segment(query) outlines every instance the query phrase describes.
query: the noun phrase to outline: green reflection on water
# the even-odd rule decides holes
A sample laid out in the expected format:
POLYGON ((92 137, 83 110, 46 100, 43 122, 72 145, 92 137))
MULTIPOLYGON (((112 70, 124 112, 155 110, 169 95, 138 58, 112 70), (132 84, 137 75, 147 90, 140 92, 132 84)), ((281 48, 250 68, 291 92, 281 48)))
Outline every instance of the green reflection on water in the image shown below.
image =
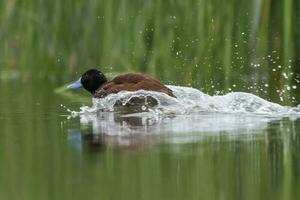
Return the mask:
POLYGON ((230 137, 230 131, 224 132, 217 136, 209 136, 209 132, 203 139, 181 144, 175 144, 171 142, 142 143, 129 146, 124 146, 105 142, 108 140, 93 139, 93 130, 90 125, 80 125, 78 118, 67 120, 65 116, 68 112, 60 107, 61 103, 70 108, 78 108, 82 103, 68 100, 53 94, 54 85, 37 84, 21 86, 1 84, 0 91, 3 96, 0 100, 0 126, 2 127, 0 145, 0 199, 133 199, 296 199, 300 197, 298 188, 300 177, 299 173, 300 167, 300 139, 299 134, 300 120, 293 121, 286 119, 271 121, 264 129, 259 129, 252 135, 242 135, 234 138, 230 137), (78 138, 74 140, 69 135, 70 130, 78 130, 78 138))

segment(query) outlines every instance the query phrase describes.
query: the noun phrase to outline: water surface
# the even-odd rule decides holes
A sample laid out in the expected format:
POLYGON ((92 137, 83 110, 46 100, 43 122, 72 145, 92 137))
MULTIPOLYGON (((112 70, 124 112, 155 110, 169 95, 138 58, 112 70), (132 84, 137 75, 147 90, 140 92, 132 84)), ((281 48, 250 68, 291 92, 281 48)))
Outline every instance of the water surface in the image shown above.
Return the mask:
POLYGON ((268 117, 211 113, 170 116, 159 121, 139 121, 135 119, 142 116, 127 117, 114 112, 105 111, 98 113, 96 118, 90 115, 90 119, 80 116, 68 119, 69 113, 61 104, 72 110, 78 110, 84 104, 91 106, 93 102, 86 103, 53 93, 55 86, 48 84, 32 84, 18 85, 3 83, 0 87, 0 126, 2 127, 0 145, 0 199, 143 199, 296 199, 300 197, 298 186, 300 179, 300 154, 299 119, 287 117, 268 117), (135 134, 123 134, 128 129, 136 130, 135 134), (103 131, 119 134, 100 134, 103 131))

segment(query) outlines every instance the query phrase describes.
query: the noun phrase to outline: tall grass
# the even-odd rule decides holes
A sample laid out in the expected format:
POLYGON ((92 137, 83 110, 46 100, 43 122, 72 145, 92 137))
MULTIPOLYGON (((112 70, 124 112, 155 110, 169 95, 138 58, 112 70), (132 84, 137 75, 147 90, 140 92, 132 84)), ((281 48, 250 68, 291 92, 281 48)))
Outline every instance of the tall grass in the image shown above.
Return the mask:
POLYGON ((244 1, 232 0, 225 1, 217 0, 191 0, 187 1, 173 0, 126 0, 122 1, 110 0, 67 0, 63 1, 57 0, 50 1, 40 0, 2 0, 0 4, 0 43, 4 46, 0 50, 0 72, 2 78, 11 73, 24 80, 47 78, 54 81, 62 82, 91 67, 97 67, 106 72, 140 71, 152 74, 168 83, 193 86, 212 93, 218 90, 227 92, 238 86, 240 90, 245 90, 260 93, 261 89, 257 86, 270 85, 268 94, 275 97, 280 94, 275 90, 286 90, 281 96, 285 97, 290 95, 286 88, 294 84, 299 72, 299 57, 297 53, 300 45, 299 32, 296 28, 300 15, 297 11, 300 3, 290 0, 282 2, 267 0, 244 1), (287 74, 287 79, 282 73, 287 74))

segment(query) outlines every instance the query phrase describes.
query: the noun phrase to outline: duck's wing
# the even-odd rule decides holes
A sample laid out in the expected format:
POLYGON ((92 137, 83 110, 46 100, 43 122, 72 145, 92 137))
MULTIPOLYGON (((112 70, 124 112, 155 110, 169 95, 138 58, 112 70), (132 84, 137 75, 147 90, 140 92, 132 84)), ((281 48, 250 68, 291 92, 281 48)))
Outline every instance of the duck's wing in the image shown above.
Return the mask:
POLYGON ((147 79, 154 79, 149 76, 139 73, 128 73, 126 74, 120 75, 114 78, 111 82, 115 83, 116 84, 126 84, 130 83, 135 84, 147 79))

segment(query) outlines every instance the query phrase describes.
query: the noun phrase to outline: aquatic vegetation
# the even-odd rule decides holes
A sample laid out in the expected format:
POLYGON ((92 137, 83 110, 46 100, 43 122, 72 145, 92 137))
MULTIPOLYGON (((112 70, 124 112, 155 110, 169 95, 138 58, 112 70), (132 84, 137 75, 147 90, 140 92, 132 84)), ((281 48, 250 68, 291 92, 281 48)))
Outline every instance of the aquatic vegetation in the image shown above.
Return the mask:
POLYGON ((222 1, 215 0, 191 1, 168 0, 160 1, 127 0, 120 2, 112 0, 89 1, 69 0, 63 1, 55 0, 50 2, 26 0, 27 1, 5 0, 0 2, 0 41, 4 48, 0 49, 1 58, 0 65, 0 73, 18 70, 22 80, 45 78, 51 81, 61 82, 91 67, 100 67, 104 72, 119 71, 138 71, 153 74, 167 83, 180 85, 193 86, 211 94, 216 92, 243 91, 251 92, 274 101, 290 104, 300 98, 291 86, 299 85, 299 66, 300 62, 298 54, 300 48, 299 29, 295 28, 299 15, 300 3, 288 0, 282 2, 268 1, 246 1, 242 3, 238 0, 222 1))

